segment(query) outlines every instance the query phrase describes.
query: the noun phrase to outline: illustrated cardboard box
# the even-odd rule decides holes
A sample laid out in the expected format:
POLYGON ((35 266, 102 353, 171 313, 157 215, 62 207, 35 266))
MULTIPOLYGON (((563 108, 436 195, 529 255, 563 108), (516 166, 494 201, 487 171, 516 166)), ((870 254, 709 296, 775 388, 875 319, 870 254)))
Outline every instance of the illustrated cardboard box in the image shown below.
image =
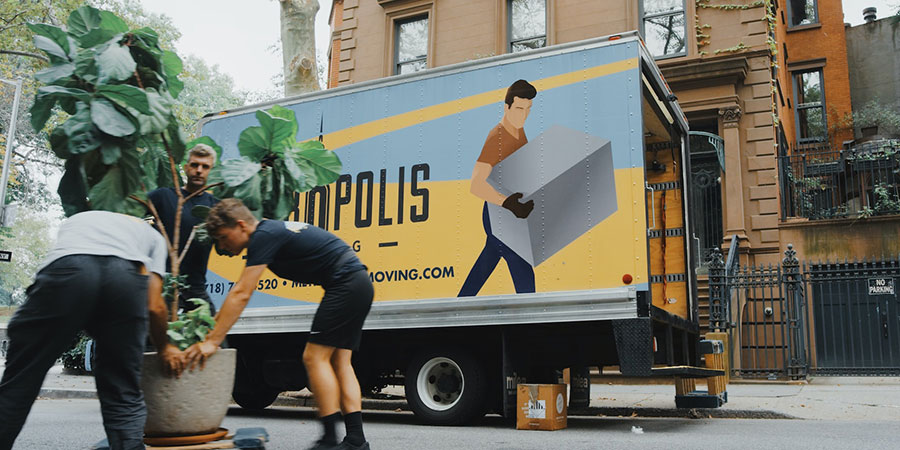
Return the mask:
POLYGON ((518 219, 508 210, 499 205, 488 204, 491 230, 495 236, 533 266, 537 266, 604 220, 617 210, 614 168, 610 141, 559 125, 554 125, 494 166, 487 180, 501 194, 523 193, 522 203, 534 199, 534 209, 526 219, 518 219))
POLYGON ((517 429, 540 430, 555 430, 567 428, 567 409, 566 384, 517 384, 517 429))

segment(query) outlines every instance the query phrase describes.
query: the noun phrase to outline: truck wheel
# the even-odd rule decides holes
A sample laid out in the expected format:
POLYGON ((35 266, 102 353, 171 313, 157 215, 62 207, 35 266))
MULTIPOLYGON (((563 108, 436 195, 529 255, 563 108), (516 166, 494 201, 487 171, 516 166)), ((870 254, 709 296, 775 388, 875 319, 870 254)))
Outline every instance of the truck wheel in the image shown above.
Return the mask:
POLYGON ((280 393, 280 391, 265 387, 258 387, 250 390, 233 390, 232 396, 236 403, 245 409, 257 411, 264 409, 271 405, 280 393))
POLYGON ((461 425, 472 421, 482 416, 485 412, 486 386, 485 368, 468 353, 458 348, 424 352, 412 360, 406 372, 405 381, 405 391, 408 403, 411 409, 422 422, 433 425, 461 425))
POLYGON ((263 377, 262 370, 263 366, 261 361, 257 361, 254 359, 247 360, 243 358, 239 357, 236 365, 235 380, 232 396, 236 403, 245 409, 252 410, 260 410, 264 409, 272 404, 280 393, 280 390, 267 385, 263 377))

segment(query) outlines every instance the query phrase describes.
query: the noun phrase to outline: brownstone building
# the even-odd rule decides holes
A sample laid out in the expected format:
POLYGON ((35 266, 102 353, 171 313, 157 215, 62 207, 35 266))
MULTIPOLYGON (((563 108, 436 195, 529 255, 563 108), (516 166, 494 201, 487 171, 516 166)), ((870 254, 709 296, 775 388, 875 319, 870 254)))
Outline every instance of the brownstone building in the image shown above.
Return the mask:
POLYGON ((691 130, 709 133, 695 139, 694 171, 708 183, 695 187, 695 203, 711 221, 697 226, 705 249, 728 244, 733 235, 738 236, 744 262, 764 263, 780 261, 786 242, 780 230, 784 216, 778 181, 778 152, 789 154, 794 143, 818 142, 828 139, 839 143, 852 137, 852 133, 828 134, 829 115, 839 119, 851 112, 841 2, 770 0, 623 0, 602 2, 591 0, 335 0, 331 11, 332 37, 328 87, 332 87, 490 56, 639 29, 690 120, 691 130), (717 163, 716 151, 724 153, 717 163))
MULTIPOLYGON (((694 231, 704 253, 737 240, 740 264, 780 264, 790 243, 803 261, 900 254, 900 224, 890 207, 900 205, 894 171, 897 155, 881 162, 882 150, 860 151, 867 146, 853 140, 849 68, 841 1, 806 0, 334 0, 331 15, 330 87, 349 84, 502 54, 635 30, 640 32, 688 118, 691 130, 691 201, 695 216, 694 231)), ((733 322, 734 366, 746 376, 802 376, 809 367, 862 367, 866 365, 828 349, 843 337, 822 324, 843 320, 854 307, 838 290, 852 288, 865 301, 865 274, 850 280, 837 272, 821 275, 846 280, 839 286, 818 284, 809 291, 810 309, 787 314, 781 276, 762 268, 749 278, 756 284, 733 291, 732 310, 717 320, 733 322)))

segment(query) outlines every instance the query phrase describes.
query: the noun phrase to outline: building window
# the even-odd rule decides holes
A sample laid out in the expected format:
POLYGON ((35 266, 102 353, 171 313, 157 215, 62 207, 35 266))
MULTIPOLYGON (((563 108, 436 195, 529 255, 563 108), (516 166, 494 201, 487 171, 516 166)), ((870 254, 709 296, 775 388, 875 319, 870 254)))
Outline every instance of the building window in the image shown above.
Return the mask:
POLYGON ((822 141, 826 136, 826 123, 823 81, 821 69, 810 71, 794 73, 794 82, 797 128, 797 136, 799 142, 822 141))
POLYGON ((428 38, 428 15, 422 15, 395 22, 395 57, 394 74, 403 74, 416 72, 427 68, 428 38))
POLYGON ((795 26, 818 23, 817 0, 788 0, 790 24, 791 27, 795 26))
POLYGON ((509 32, 509 42, 508 51, 513 53, 547 46, 546 27, 546 0, 509 0, 507 5, 509 22, 508 26, 509 32))
POLYGON ((642 0, 643 24, 642 28, 644 40, 650 52, 656 57, 682 55, 686 53, 686 28, 684 0, 642 0))

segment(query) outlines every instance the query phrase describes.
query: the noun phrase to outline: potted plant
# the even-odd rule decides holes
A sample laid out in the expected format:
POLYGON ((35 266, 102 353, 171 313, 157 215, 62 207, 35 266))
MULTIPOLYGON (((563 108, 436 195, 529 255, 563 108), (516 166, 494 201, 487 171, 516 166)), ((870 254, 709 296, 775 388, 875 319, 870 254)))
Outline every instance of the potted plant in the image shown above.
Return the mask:
MULTIPOLYGON (((181 211, 186 198, 181 194, 179 171, 188 149, 202 141, 221 152, 221 148, 207 136, 187 143, 172 111, 183 84, 177 77, 183 67, 176 53, 161 49, 157 34, 149 28, 130 29, 123 20, 111 13, 83 5, 70 15, 66 29, 46 24, 30 24, 36 46, 47 54, 50 66, 34 75, 41 84, 31 108, 31 125, 39 133, 59 106, 68 116, 49 133, 50 146, 55 155, 66 162, 58 190, 66 216, 95 208, 143 217, 150 212, 167 243, 172 271, 169 281, 171 319, 170 339, 198 339, 205 334, 201 325, 215 326, 208 310, 177 317, 179 266, 185 248, 178 248, 178 234, 170 241, 152 203, 147 200, 147 193, 158 187, 174 187, 179 199, 176 211, 181 211), (177 331, 179 326, 191 326, 190 330, 177 331)), ((297 143, 298 126, 293 111, 276 105, 256 114, 260 124, 243 130, 237 144, 241 157, 219 162, 202 191, 213 189, 219 198, 234 196, 242 199, 258 217, 285 219, 293 208, 293 194, 335 181, 342 170, 339 158, 315 140, 297 143)), ((203 402, 181 402, 199 412, 211 408, 212 393, 203 402)), ((211 383, 188 375, 185 380, 192 390, 211 383)), ((194 229, 185 247, 204 235, 203 229, 194 229)), ((229 374, 222 376, 233 381, 234 357, 232 352, 229 374)), ((150 363, 143 378, 154 377, 150 363)), ((174 227, 180 229, 180 214, 176 215, 174 227)), ((201 374, 210 373, 211 359, 201 374)), ((145 387, 149 390, 158 385, 148 381, 145 387)), ((227 397, 222 404, 227 408, 227 397)))

